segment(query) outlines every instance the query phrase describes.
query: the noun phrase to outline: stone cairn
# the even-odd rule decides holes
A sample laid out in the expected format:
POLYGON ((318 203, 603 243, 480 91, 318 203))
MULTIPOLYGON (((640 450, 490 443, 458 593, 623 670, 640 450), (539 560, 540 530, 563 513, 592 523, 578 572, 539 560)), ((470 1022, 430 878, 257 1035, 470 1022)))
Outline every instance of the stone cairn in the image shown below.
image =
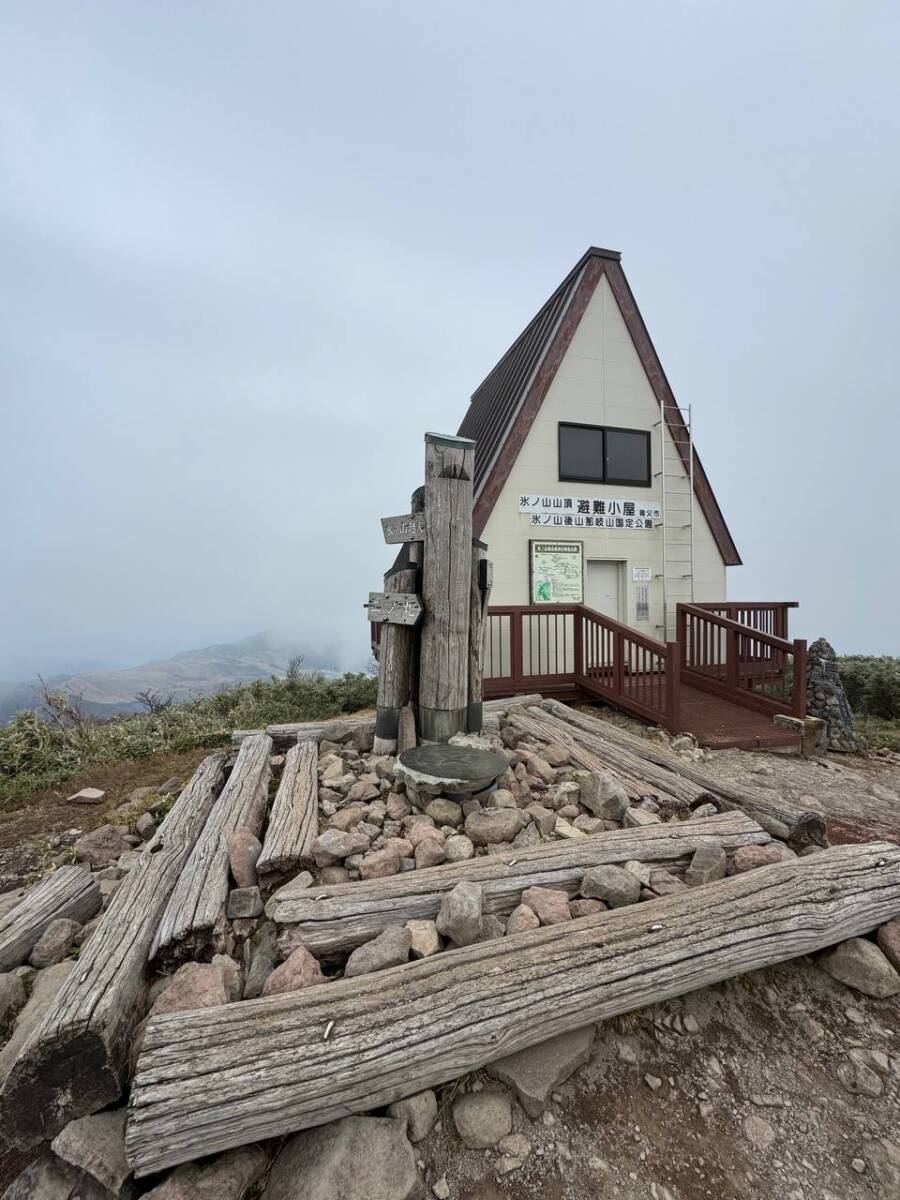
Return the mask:
POLYGON ((835 650, 825 638, 819 638, 809 646, 807 660, 807 715, 824 720, 826 724, 827 748, 833 751, 851 753, 865 753, 866 743, 854 732, 852 715, 842 683, 835 650))

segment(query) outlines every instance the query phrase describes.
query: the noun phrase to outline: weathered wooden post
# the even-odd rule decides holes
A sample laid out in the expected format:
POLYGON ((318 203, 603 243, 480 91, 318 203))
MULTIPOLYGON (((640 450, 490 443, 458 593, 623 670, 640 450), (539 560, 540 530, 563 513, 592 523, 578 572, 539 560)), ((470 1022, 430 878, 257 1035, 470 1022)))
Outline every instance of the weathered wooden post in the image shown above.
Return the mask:
POLYGON ((464 438, 428 433, 426 437, 423 580, 421 589, 425 613, 421 636, 418 707, 419 736, 426 741, 444 741, 468 727, 470 598, 472 569, 472 515, 475 442, 464 438))
POLYGON ((487 544, 477 539, 473 539, 470 593, 470 620, 469 637, 467 732, 479 732, 482 727, 482 713, 485 635, 486 631, 486 617, 492 580, 492 563, 486 558, 487 544))
MULTIPOLYGON (((416 700, 418 685, 419 637, 416 625, 389 621, 383 626, 379 657, 379 676, 374 753, 385 754, 396 752, 401 711, 416 700)), ((403 543, 403 548, 391 570, 385 576, 385 595, 415 595, 419 590, 419 579, 424 531, 424 489, 420 488, 413 494, 410 514, 381 519, 386 544, 403 543)), ((370 620, 384 611, 377 602, 379 593, 370 596, 370 620)))

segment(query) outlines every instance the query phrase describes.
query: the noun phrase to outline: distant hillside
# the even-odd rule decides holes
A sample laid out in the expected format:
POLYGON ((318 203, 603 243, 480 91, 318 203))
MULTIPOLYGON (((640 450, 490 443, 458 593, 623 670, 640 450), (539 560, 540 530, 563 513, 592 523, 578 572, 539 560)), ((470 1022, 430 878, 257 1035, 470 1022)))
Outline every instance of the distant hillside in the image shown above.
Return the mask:
MULTIPOLYGON (((135 698, 140 694, 149 691, 180 701, 211 694, 224 687, 284 675, 291 658, 303 657, 303 669, 335 673, 336 652, 314 653, 280 641, 266 634, 259 634, 242 640, 183 652, 168 658, 117 671, 101 671, 55 676, 44 681, 51 690, 63 690, 78 698, 86 714, 96 716, 142 711, 143 707, 135 698)), ((41 691, 39 681, 0 683, 0 723, 5 723, 19 710, 41 708, 41 691)))

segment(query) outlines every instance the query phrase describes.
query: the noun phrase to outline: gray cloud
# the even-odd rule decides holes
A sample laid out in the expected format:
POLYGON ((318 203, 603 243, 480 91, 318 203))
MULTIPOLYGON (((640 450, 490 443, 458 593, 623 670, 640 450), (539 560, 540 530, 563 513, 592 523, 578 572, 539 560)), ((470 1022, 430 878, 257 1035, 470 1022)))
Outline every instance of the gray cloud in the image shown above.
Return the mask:
POLYGON ((4 8, 0 56, 0 401, 4 437, 0 678, 129 662, 266 628, 341 646, 346 664, 366 657, 362 602, 386 566, 377 517, 402 510, 421 473, 424 429, 456 430, 471 391, 589 243, 617 247, 677 395, 695 406, 699 447, 746 565, 730 575, 734 597, 799 599, 798 633, 830 635, 844 651, 900 652, 894 616, 900 581, 893 515, 900 351, 896 330, 900 166, 896 69, 900 18, 892 6, 652 4, 628 11, 592 4, 527 3, 486 5, 11 3, 4 8))

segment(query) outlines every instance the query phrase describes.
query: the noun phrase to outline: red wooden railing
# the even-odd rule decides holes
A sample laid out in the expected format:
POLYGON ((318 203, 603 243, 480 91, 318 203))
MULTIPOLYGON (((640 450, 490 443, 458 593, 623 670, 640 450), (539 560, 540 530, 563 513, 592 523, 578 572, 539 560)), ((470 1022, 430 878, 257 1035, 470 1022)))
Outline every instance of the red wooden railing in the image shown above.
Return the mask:
POLYGON ((788 639, 788 609, 799 607, 797 602, 752 602, 723 601, 694 603, 693 607, 703 609, 757 630, 782 639, 788 639))
POLYGON ((485 650, 484 696, 488 698, 538 691, 545 693, 580 691, 609 700, 634 714, 676 729, 679 716, 678 648, 675 643, 663 643, 582 605, 541 605, 533 606, 491 606, 488 611, 485 650))
MULTIPOLYGON (((715 610, 724 606, 678 604, 676 621, 682 680, 708 692, 766 713, 787 713, 798 716, 805 716, 806 642, 802 638, 791 641, 764 631, 753 625, 722 616, 715 610)), ((757 616, 767 610, 783 609, 786 629, 786 609, 792 605, 734 606, 757 616)))

